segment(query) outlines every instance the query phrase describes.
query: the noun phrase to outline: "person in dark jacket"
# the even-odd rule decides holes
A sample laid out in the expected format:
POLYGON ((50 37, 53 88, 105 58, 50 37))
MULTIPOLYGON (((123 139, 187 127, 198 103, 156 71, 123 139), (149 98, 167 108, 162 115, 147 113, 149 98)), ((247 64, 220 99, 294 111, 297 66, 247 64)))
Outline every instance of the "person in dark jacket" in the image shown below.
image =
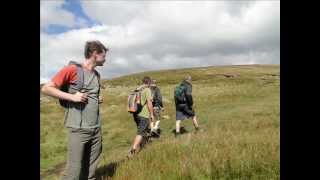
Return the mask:
POLYGON ((194 101, 193 103, 192 91, 191 76, 189 75, 188 74, 182 82, 181 81, 181 86, 185 87, 184 88, 183 92, 185 99, 184 101, 180 101, 176 98, 175 97, 176 113, 176 127, 175 136, 179 135, 180 133, 180 129, 181 121, 183 120, 192 118, 193 124, 197 132, 199 129, 199 127, 196 115, 194 110, 193 107, 194 101))
POLYGON ((163 107, 162 96, 160 90, 156 83, 156 80, 154 79, 152 80, 151 89, 153 100, 152 105, 153 103, 153 108, 154 112, 155 122, 151 122, 151 132, 156 135, 154 136, 159 136, 160 134, 160 129, 161 111, 165 110, 164 109, 163 107))

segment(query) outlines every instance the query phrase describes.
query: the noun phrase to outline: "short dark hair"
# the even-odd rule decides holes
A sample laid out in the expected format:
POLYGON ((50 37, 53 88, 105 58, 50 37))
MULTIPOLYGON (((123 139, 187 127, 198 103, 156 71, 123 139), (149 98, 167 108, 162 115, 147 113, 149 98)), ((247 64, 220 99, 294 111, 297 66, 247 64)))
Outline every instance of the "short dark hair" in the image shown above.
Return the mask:
POLYGON ((85 45, 85 47, 84 54, 86 59, 87 57, 87 59, 91 57, 94 51, 95 51, 100 54, 101 53, 104 51, 107 52, 108 50, 109 49, 105 47, 100 41, 96 40, 92 41, 87 41, 85 45))
POLYGON ((151 78, 149 76, 145 76, 142 80, 142 83, 145 84, 150 84, 151 82, 151 78))

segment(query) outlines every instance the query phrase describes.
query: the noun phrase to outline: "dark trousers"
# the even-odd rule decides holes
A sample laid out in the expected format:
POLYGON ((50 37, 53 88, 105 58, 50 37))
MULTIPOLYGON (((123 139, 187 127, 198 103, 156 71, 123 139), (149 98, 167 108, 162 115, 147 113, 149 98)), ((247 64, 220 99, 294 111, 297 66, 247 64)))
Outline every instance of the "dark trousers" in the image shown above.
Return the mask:
POLYGON ((150 129, 149 128, 149 119, 139 116, 136 114, 133 115, 134 119, 134 120, 137 126, 137 135, 142 135, 140 136, 147 137, 148 135, 148 133, 150 129))

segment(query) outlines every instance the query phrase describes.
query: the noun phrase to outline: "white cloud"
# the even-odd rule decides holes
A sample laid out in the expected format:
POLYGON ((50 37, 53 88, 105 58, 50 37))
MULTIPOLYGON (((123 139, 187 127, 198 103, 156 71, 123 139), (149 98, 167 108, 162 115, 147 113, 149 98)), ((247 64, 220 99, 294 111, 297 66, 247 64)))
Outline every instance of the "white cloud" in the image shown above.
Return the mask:
POLYGON ((40 0, 40 27, 44 29, 45 28, 52 24, 59 25, 61 25, 69 27, 73 27, 76 23, 76 19, 74 15, 70 12, 66 10, 62 9, 62 5, 65 3, 64 0, 54 1, 46 1, 42 0, 41 2, 40 0))
POLYGON ((46 83, 50 80, 47 78, 40 77, 40 84, 46 83))
POLYGON ((76 15, 71 12, 62 8, 65 3, 65 0, 54 0, 50 1, 46 0, 42 0, 41 2, 40 0, 40 27, 42 32, 46 31, 49 27, 51 25, 57 25, 64 26, 70 28, 85 28, 89 26, 88 21, 82 17, 76 17, 76 15))
POLYGON ((107 78, 135 72, 159 69, 168 69, 184 67, 235 64, 257 64, 280 63, 280 1, 243 1, 239 2, 233 1, 177 1, 173 2, 167 1, 82 1, 82 5, 84 10, 90 18, 100 21, 102 25, 89 28, 79 29, 56 35, 41 34, 41 60, 42 64, 41 77, 50 77, 70 59, 82 61, 84 45, 87 40, 97 39, 111 48, 107 56, 108 62, 105 67, 99 67, 103 77, 107 78))
POLYGON ((94 0, 90 1, 81 1, 81 3, 85 13, 91 17, 91 18, 106 24, 111 25, 118 25, 122 24, 122 25, 127 23, 137 16, 141 15, 146 3, 145 2, 137 1, 133 2, 129 1, 107 1, 94 0))

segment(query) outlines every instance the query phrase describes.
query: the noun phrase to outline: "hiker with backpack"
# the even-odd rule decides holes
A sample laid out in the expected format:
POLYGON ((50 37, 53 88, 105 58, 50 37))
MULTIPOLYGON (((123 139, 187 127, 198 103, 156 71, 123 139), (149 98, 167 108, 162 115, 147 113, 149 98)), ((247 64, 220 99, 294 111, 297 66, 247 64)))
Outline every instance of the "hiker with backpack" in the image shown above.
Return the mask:
POLYGON ((154 79, 152 80, 151 89, 153 100, 152 102, 153 106, 155 121, 156 122, 151 122, 151 132, 153 137, 159 137, 160 135, 160 129, 161 111, 163 111, 164 110, 162 100, 162 96, 159 88, 156 83, 156 80, 154 79))
POLYGON ((77 180, 81 179, 96 180, 95 171, 97 167, 102 148, 101 120, 99 110, 99 105, 102 101, 100 94, 100 74, 94 69, 98 66, 103 66, 108 49, 99 41, 87 41, 84 50, 85 59, 82 64, 72 61, 55 75, 50 82, 46 83, 42 88, 43 93, 59 99, 60 104, 65 108, 65 126, 68 130, 68 147, 67 174, 62 178, 66 180, 77 180))
POLYGON ((150 130, 150 121, 153 122, 154 118, 152 100, 151 89, 150 91, 151 78, 147 76, 142 79, 142 81, 143 85, 137 88, 128 98, 128 105, 129 103, 128 111, 133 114, 132 115, 137 127, 137 134, 134 139, 133 143, 128 155, 129 158, 140 151, 142 143, 148 139, 148 134, 150 130))
POLYGON ((186 119, 192 118, 193 124, 195 128, 196 131, 199 131, 199 127, 197 119, 195 112, 193 108, 192 86, 191 81, 191 76, 187 75, 183 81, 177 86, 176 87, 174 93, 174 97, 176 109, 176 124, 175 137, 176 137, 181 134, 180 130, 181 121, 185 120, 186 119))

